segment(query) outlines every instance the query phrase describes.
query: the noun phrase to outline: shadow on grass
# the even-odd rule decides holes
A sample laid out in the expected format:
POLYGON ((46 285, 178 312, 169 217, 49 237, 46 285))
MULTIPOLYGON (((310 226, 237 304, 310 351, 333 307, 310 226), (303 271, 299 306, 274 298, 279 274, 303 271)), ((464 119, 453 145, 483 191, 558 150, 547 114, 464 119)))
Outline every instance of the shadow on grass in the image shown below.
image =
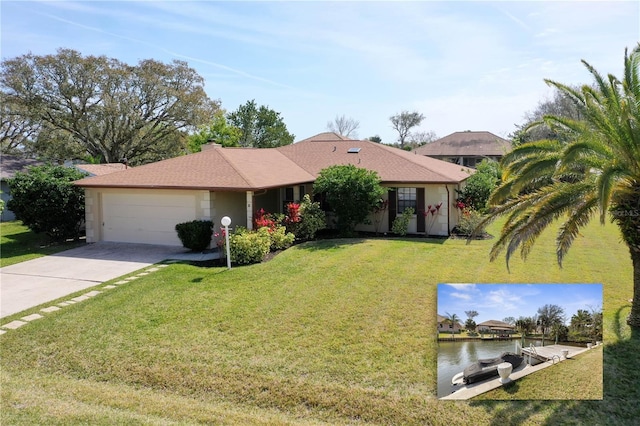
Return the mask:
POLYGON ((506 393, 511 394, 517 394, 517 393, 519 389, 519 385, 517 381, 510 381, 512 382, 503 385, 502 388, 506 393))
POLYGON ((32 232, 24 232, 10 235, 4 235, 3 238, 5 240, 0 246, 2 253, 2 258, 8 260, 17 257, 33 254, 40 254, 45 255, 52 254, 85 244, 84 241, 77 240, 57 242, 51 240, 46 234, 36 234, 32 232))
MULTIPOLYGON (((626 325, 626 313, 631 307, 627 305, 620 308, 614 315, 614 331, 618 339, 616 343, 604 345, 603 400, 568 400, 546 401, 485 401, 471 402, 471 406, 483 408, 492 416, 491 426, 501 426, 505 424, 520 424, 533 421, 543 411, 546 421, 536 423, 549 426, 558 424, 627 425, 638 425, 639 406, 640 396, 640 330, 631 328, 626 325)), ((505 387, 505 391, 515 395, 517 388, 510 390, 505 387)))
POLYGON ((296 246, 300 249, 307 251, 318 251, 332 249, 338 249, 374 240, 395 241, 403 241, 420 244, 443 245, 447 238, 426 238, 422 236, 407 236, 403 237, 391 236, 384 237, 380 236, 376 237, 373 236, 369 237, 337 238, 328 238, 302 243, 296 246))
POLYGON ((339 249, 357 244, 365 243, 366 239, 364 238, 334 238, 330 239, 324 239, 302 243, 296 246, 300 250, 308 251, 311 252, 328 250, 333 249, 339 249))

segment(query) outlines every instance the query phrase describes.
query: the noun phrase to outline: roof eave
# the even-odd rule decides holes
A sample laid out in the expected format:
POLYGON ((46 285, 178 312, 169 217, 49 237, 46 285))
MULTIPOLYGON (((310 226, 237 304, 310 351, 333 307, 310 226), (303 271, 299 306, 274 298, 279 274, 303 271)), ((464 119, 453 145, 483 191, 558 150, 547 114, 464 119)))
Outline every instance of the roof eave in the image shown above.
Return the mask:
POLYGON ((288 186, 305 184, 314 182, 306 180, 304 181, 289 182, 275 185, 270 185, 255 187, 241 187, 219 186, 191 186, 169 185, 146 185, 124 184, 91 184, 81 183, 78 181, 74 182, 74 185, 88 189, 93 188, 106 189, 110 188, 119 189, 158 189, 181 190, 202 190, 222 192, 227 191, 231 192, 248 191, 256 191, 280 188, 288 186))

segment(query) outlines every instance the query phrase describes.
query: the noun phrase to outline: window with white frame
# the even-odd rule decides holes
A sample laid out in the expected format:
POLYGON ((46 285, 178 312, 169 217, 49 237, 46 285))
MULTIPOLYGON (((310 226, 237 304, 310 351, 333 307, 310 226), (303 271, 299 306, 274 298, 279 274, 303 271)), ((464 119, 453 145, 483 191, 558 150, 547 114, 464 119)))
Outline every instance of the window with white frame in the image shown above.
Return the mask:
POLYGON ((416 213, 417 207, 416 188, 397 188, 397 213, 402 214, 405 209, 411 207, 416 213))

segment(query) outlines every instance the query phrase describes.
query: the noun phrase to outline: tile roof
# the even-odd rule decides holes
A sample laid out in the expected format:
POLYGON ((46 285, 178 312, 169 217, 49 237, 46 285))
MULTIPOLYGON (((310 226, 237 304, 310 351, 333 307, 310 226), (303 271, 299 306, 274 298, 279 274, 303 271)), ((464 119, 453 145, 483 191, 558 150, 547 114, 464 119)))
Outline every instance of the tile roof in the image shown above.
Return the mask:
POLYGON ((512 149, 509 141, 486 131, 466 131, 462 132, 456 132, 437 140, 412 150, 419 155, 428 156, 501 156, 512 149))
POLYGON ((351 140, 333 133, 323 133, 294 144, 276 148, 259 149, 253 148, 225 148, 213 146, 199 153, 182 156, 145 165, 110 174, 82 179, 76 183, 84 187, 107 187, 223 190, 231 191, 258 190, 314 182, 321 169, 337 164, 350 164, 376 171, 384 183, 422 182, 427 183, 457 183, 467 178, 472 170, 461 166, 404 151, 374 142, 351 140), (349 153, 349 148, 360 148, 358 153, 349 153))

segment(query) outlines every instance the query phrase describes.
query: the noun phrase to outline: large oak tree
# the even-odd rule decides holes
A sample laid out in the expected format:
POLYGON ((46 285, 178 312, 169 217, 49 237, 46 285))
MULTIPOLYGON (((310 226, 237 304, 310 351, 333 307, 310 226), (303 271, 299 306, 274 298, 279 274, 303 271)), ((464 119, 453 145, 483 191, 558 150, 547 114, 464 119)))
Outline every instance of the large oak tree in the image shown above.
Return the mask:
POLYGON ((26 123, 39 126, 37 134, 30 134, 18 141, 2 143, 8 146, 22 145, 22 149, 42 153, 49 158, 66 159, 70 156, 99 158, 103 162, 116 162, 126 158, 133 163, 144 163, 178 155, 184 150, 186 132, 207 121, 218 108, 218 104, 210 100, 204 90, 204 79, 184 62, 177 61, 167 64, 152 59, 142 60, 135 66, 102 56, 84 56, 75 50, 61 49, 54 55, 37 56, 31 53, 2 61, 0 73, 0 90, 7 107, 2 109, 3 117, 12 116, 26 123))
POLYGON ((227 119, 228 123, 240 130, 240 135, 239 144, 243 147, 270 148, 292 144, 294 140, 295 136, 289 132, 279 112, 277 112, 264 105, 258 106, 254 99, 238 107, 238 109, 228 114, 227 119))

